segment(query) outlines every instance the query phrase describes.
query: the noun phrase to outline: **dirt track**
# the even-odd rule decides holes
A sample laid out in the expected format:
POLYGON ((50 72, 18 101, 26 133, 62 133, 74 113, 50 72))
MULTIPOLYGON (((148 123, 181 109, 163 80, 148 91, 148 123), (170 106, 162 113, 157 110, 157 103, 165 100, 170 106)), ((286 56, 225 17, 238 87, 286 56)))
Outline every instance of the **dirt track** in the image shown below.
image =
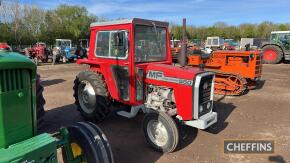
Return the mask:
MULTIPOLYGON (((142 114, 132 119, 127 119, 113 114, 105 121, 99 125, 107 136, 111 144, 116 163, 150 163, 154 162, 165 163, 188 162, 265 162, 290 162, 290 76, 290 64, 281 64, 279 65, 264 65, 263 70, 263 75, 261 84, 259 89, 252 91, 241 97, 228 97, 224 98, 220 96, 215 97, 215 106, 214 110, 218 113, 219 119, 217 125, 205 131, 199 130, 184 126, 180 126, 181 138, 181 143, 176 152, 162 155, 152 150, 146 143, 141 130, 142 114), (263 139, 275 141, 275 154, 251 154, 246 155, 236 154, 223 154, 223 139, 263 139)), ((54 66, 48 65, 39 66, 38 71, 41 75, 43 84, 45 88, 44 94, 46 101, 45 109, 46 113, 42 131, 53 133, 61 126, 72 124, 73 122, 82 121, 82 118, 76 110, 74 103, 73 92, 73 81, 78 72, 86 67, 73 64, 63 64, 54 66)))

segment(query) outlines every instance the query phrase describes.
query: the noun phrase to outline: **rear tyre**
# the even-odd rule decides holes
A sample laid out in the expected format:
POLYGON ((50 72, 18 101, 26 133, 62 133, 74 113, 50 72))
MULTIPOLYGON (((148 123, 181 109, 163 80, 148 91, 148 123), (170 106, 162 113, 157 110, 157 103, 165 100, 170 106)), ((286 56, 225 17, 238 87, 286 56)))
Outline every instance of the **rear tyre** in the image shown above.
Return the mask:
POLYGON ((145 137, 148 143, 151 147, 157 151, 165 153, 173 152, 177 146, 179 141, 179 134, 177 126, 175 122, 172 117, 163 112, 162 112, 152 111, 154 112, 147 113, 144 118, 142 126, 145 137))
POLYGON ((43 121, 43 118, 45 114, 44 106, 45 104, 45 100, 43 96, 43 92, 44 88, 41 84, 40 81, 40 75, 37 74, 36 87, 36 100, 37 104, 36 109, 37 121, 38 127, 40 127, 43 121))
POLYGON ((263 63, 268 64, 276 64, 280 62, 281 62, 281 61, 283 57, 283 53, 282 49, 275 45, 267 45, 262 48, 263 54, 263 63))
MULTIPOLYGON (((76 159, 77 157, 81 157, 81 162, 94 163, 114 163, 112 151, 109 143, 105 135, 100 128, 93 124, 92 123, 78 122, 77 124, 67 127, 67 129, 69 133, 69 141, 71 149, 72 149, 73 159, 76 159)), ((63 159, 65 163, 69 163, 69 161, 67 157, 66 156, 66 152, 63 147, 62 151, 63 155, 63 159)))
POLYGON ((81 71, 77 76, 74 82, 74 91, 75 103, 82 116, 87 120, 90 121, 97 123, 102 121, 109 115, 111 102, 109 93, 105 82, 102 75, 101 74, 90 71, 81 71))

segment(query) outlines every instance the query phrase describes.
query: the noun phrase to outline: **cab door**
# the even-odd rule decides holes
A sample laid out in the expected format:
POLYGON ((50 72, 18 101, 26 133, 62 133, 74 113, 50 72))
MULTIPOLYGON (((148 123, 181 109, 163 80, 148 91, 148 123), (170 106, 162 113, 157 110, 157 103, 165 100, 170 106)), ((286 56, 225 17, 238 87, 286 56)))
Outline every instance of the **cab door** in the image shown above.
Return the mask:
POLYGON ((104 61, 108 67, 105 68, 110 70, 112 77, 114 81, 114 85, 117 91, 118 97, 117 99, 126 103, 129 103, 131 99, 130 96, 130 89, 131 72, 131 68, 129 62, 129 53, 128 34, 129 34, 128 30, 107 30, 105 31, 98 31, 96 41, 96 56, 100 61, 104 61))

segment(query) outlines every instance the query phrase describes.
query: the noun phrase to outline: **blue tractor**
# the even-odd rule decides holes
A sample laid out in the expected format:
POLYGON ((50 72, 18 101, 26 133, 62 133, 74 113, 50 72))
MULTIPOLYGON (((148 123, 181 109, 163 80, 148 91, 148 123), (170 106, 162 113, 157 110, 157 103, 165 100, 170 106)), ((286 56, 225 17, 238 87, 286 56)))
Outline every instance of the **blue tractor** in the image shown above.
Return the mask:
POLYGON ((70 39, 56 39, 56 45, 53 49, 54 62, 62 60, 64 63, 68 62, 72 62, 78 58, 79 57, 75 54, 75 50, 76 49, 72 48, 72 44, 70 39))

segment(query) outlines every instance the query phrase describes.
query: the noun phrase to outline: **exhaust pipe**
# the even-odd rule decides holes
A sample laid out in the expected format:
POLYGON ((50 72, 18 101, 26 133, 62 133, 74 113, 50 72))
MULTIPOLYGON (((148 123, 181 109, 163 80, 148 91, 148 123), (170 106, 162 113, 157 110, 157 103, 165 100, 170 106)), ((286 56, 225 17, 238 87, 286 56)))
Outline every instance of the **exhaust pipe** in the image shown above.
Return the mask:
POLYGON ((187 65, 187 45, 186 30, 186 18, 183 18, 183 22, 182 35, 181 50, 180 53, 178 57, 178 61, 181 66, 183 67, 187 65))

